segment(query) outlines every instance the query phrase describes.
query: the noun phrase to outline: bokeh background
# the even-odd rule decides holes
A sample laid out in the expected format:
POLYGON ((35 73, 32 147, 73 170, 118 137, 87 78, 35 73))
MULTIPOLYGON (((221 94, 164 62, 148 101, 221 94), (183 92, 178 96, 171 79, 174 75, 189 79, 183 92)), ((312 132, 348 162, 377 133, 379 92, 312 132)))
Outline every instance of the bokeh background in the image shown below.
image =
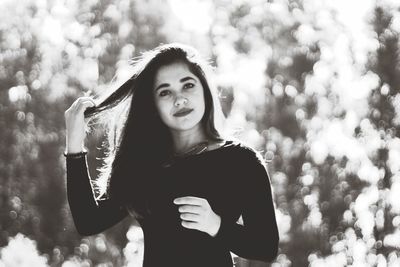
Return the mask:
MULTIPOLYGON (((229 126, 237 131, 239 138, 251 144, 265 155, 272 184, 281 239, 279 255, 271 266, 400 266, 400 41, 400 2, 396 0, 272 0, 268 1, 254 0, 134 0, 0 0, 0 266, 141 266, 143 243, 140 227, 130 218, 101 234, 82 238, 76 233, 66 200, 65 183, 65 131, 64 112, 78 96, 111 88, 130 76, 129 59, 162 43, 181 42, 195 46, 216 67, 215 78, 229 126)), ((87 138, 91 176, 95 179, 101 151, 102 132, 94 130, 87 138)), ((238 267, 263 267, 269 264, 234 257, 238 267)))

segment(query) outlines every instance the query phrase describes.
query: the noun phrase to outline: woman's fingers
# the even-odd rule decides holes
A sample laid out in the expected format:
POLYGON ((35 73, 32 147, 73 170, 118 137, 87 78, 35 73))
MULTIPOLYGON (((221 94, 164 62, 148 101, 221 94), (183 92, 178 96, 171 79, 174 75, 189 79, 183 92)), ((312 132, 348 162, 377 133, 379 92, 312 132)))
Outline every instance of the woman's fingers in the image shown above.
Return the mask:
POLYGON ((208 204, 207 200, 201 198, 189 196, 185 196, 187 197, 182 197, 174 199, 174 204, 179 205, 179 212, 184 212, 188 213, 201 214, 205 212, 207 208, 208 204))
POLYGON ((180 204, 187 204, 196 205, 200 206, 205 204, 206 200, 202 198, 190 196, 185 196, 187 197, 182 197, 174 199, 174 203, 179 205, 180 204))
POLYGON ((79 97, 76 101, 78 102, 85 101, 89 101, 93 102, 94 105, 95 103, 95 102, 93 98, 91 97, 85 96, 81 96, 83 97, 79 97))
POLYGON ((191 229, 200 230, 201 232, 201 228, 200 228, 198 223, 196 222, 186 221, 182 221, 181 224, 183 226, 186 228, 191 229))
POLYGON ((95 106, 94 102, 89 100, 85 100, 83 101, 82 101, 78 104, 77 109, 78 112, 83 112, 87 109, 86 108, 95 106))
POLYGON ((83 112, 87 107, 91 107, 96 106, 96 104, 94 100, 90 97, 79 97, 79 98, 75 100, 73 104, 66 110, 65 114, 67 114, 71 112, 83 112))
POLYGON ((96 104, 94 100, 92 99, 94 98, 88 97, 79 97, 75 102, 77 106, 86 105, 95 106, 96 104))
POLYGON ((181 217, 182 220, 189 221, 197 222, 199 219, 199 214, 189 213, 181 213, 180 217, 181 217))
POLYGON ((177 198, 172 201, 180 207, 178 209, 180 213, 181 225, 186 228, 195 229, 207 233, 213 237, 216 235, 219 230, 221 223, 221 217, 213 211, 207 199, 197 197, 189 196, 177 198))
POLYGON ((183 212, 188 213, 201 214, 203 211, 204 210, 202 206, 190 205, 183 205, 181 206, 180 206, 178 210, 182 213, 183 212))

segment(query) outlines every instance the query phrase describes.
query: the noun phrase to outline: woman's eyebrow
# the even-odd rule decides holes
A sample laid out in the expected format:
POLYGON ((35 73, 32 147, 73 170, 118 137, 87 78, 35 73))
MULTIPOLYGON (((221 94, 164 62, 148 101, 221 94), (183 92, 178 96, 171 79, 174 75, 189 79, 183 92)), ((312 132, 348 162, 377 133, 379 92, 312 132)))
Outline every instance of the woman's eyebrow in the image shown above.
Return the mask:
MULTIPOLYGON (((180 79, 181 84, 182 83, 185 82, 189 80, 192 80, 196 82, 197 81, 193 78, 189 76, 187 76, 185 77, 180 79)), ((171 85, 167 83, 164 83, 160 84, 160 85, 156 87, 155 91, 159 90, 160 89, 165 87, 169 87, 171 85)))
POLYGON ((169 87, 170 85, 167 83, 163 83, 159 85, 155 90, 155 92, 160 89, 165 87, 169 87))
POLYGON ((193 78, 189 76, 185 77, 181 79, 180 80, 181 84, 182 83, 188 80, 192 80, 196 82, 197 81, 193 78))

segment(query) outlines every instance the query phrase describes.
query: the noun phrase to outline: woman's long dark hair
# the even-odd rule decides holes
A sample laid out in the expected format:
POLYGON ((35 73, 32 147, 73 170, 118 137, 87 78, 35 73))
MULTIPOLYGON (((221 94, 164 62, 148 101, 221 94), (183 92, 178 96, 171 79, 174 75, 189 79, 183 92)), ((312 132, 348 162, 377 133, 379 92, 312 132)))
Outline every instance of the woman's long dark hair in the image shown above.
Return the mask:
POLYGON ((130 79, 108 96, 100 100, 94 100, 99 102, 96 106, 85 111, 85 118, 98 118, 106 127, 106 141, 103 146, 107 152, 104 160, 104 164, 100 170, 99 180, 107 180, 106 191, 109 197, 118 202, 136 216, 141 217, 148 211, 147 200, 151 188, 152 180, 158 167, 172 152, 172 140, 170 132, 159 116, 154 103, 152 90, 154 85, 154 80, 157 70, 161 67, 178 61, 186 63, 191 71, 200 81, 204 89, 205 107, 205 113, 201 121, 209 139, 219 141, 223 140, 223 117, 219 101, 214 88, 209 82, 208 74, 210 66, 199 55, 196 50, 188 46, 174 43, 160 46, 145 53, 140 57, 133 61, 134 73, 130 79), (98 116, 102 113, 106 116, 98 116))

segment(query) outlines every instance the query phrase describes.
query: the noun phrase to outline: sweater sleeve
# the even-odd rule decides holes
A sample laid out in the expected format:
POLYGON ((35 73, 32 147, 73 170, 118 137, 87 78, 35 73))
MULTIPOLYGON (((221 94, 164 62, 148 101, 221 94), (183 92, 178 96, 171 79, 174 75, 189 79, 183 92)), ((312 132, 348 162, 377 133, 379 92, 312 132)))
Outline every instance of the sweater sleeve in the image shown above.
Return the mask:
POLYGON ((238 172, 243 177, 239 177, 242 185, 242 213, 243 225, 221 218, 221 225, 216 238, 222 242, 234 253, 240 257, 248 259, 270 262, 274 260, 278 252, 279 235, 276 220, 269 176, 265 166, 260 160, 260 156, 255 155, 241 164, 240 164, 242 171, 238 172))
POLYGON ((77 158, 66 158, 67 180, 67 195, 68 201, 75 226, 79 234, 85 236, 97 234, 111 227, 126 217, 127 213, 126 209, 117 205, 110 199, 96 201, 90 179, 87 162, 86 154, 85 157, 77 158))

